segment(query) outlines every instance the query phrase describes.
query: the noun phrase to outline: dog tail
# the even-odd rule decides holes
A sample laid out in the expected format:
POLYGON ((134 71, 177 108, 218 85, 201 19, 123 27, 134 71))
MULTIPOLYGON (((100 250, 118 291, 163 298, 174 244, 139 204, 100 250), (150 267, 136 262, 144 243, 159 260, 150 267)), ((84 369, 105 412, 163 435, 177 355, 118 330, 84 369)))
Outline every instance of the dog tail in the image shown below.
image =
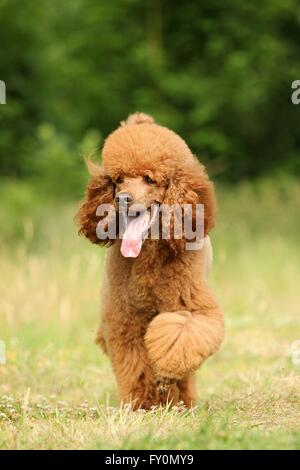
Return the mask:
POLYGON ((129 115, 127 119, 126 120, 121 122, 121 126, 129 125, 144 124, 144 123, 151 124, 155 123, 154 119, 150 115, 140 112, 136 112, 136 113, 129 115))

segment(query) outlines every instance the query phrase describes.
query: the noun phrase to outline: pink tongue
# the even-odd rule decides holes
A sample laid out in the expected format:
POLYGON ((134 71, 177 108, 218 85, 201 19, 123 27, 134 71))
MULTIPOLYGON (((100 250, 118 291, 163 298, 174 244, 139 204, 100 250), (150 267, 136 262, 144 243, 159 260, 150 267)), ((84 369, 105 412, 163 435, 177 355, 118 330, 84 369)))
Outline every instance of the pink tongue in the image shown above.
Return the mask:
POLYGON ((147 210, 140 215, 136 217, 127 217, 127 225, 123 237, 121 247, 121 252, 124 257, 137 257, 140 253, 143 241, 142 237, 145 223, 145 219, 147 215, 147 210))

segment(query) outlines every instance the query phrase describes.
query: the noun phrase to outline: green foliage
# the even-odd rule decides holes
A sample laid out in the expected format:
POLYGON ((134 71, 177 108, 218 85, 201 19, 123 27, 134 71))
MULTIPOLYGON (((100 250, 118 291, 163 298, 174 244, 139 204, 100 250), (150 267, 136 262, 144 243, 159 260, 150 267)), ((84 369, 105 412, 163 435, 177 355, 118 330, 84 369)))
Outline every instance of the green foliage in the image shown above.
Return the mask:
POLYGON ((99 148, 101 139, 99 132, 92 130, 88 131, 83 137, 82 141, 75 147, 65 134, 58 133, 56 129, 50 124, 42 124, 37 129, 36 137, 32 140, 28 146, 28 157, 26 161, 27 168, 26 169, 28 174, 32 174, 35 184, 38 188, 39 192, 48 194, 54 197, 64 197, 68 195, 77 198, 82 197, 82 189, 85 185, 87 181, 87 172, 84 161, 85 156, 92 157, 99 148))
POLYGON ((141 110, 153 114, 158 121, 175 129, 189 142, 192 148, 210 167, 212 174, 231 181, 267 173, 300 173, 298 124, 300 108, 291 103, 291 82, 300 78, 300 24, 297 0, 254 0, 250 2, 227 0, 205 0, 201 2, 121 0, 117 2, 90 0, 51 0, 24 0, 21 9, 19 0, 0 0, 1 23, 0 34, 0 78, 7 84, 7 104, 0 107, 0 172, 5 175, 35 174, 42 161, 55 161, 59 169, 45 167, 51 188, 60 172, 65 170, 65 195, 78 184, 83 166, 75 150, 91 129, 99 129, 104 137, 130 112, 141 110), (48 149, 52 156, 44 157, 48 149))

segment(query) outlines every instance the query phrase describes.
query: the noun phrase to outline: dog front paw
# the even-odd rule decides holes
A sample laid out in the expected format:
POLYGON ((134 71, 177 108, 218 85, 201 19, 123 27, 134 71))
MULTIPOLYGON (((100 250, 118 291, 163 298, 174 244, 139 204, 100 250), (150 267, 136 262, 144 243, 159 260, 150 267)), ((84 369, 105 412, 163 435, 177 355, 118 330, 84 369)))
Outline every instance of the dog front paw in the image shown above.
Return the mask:
POLYGON ((151 364, 157 376, 172 378, 179 380, 197 368, 203 360, 201 342, 203 342, 202 332, 197 329, 197 324, 189 311, 178 311, 176 312, 169 312, 161 313, 152 320, 149 325, 145 337, 145 343, 151 364))
POLYGON ((158 376, 156 382, 156 387, 158 392, 160 396, 168 394, 172 385, 176 383, 176 379, 171 379, 173 378, 158 376))

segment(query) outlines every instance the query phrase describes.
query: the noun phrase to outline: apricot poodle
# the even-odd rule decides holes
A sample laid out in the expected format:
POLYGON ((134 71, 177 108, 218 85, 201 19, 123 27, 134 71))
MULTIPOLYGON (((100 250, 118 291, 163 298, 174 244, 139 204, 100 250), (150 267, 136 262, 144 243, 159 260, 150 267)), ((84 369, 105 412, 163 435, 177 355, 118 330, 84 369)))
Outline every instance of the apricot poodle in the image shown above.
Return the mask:
MULTIPOLYGON (((142 113, 132 115, 106 139, 102 152, 103 166, 90 165, 91 177, 84 200, 76 217, 80 233, 96 244, 108 246, 102 296, 102 318, 96 341, 111 360, 118 386, 120 400, 124 403, 131 403, 134 409, 141 408, 148 409, 154 405, 183 402, 188 408, 195 403, 194 373, 204 360, 217 351, 223 339, 224 328, 222 311, 206 282, 212 256, 210 240, 207 233, 213 228, 215 213, 214 189, 202 164, 194 157, 186 143, 174 132, 155 123, 151 117, 142 113), (166 205, 170 207, 180 207, 186 204, 192 206, 191 219, 195 217, 195 207, 199 204, 204 206, 202 248, 186 249, 187 236, 175 237, 172 229, 168 238, 159 229, 159 236, 153 239, 148 234, 154 216, 148 216, 150 208, 166 205), (147 209, 138 211, 136 217, 126 217, 124 235, 120 237, 120 226, 116 222, 116 237, 107 232, 108 222, 113 219, 108 210, 105 217, 98 208, 104 204, 116 209, 116 214, 120 213, 121 204, 127 208, 136 205, 147 209)), ((174 227, 174 217, 168 218, 168 226, 174 227)))

